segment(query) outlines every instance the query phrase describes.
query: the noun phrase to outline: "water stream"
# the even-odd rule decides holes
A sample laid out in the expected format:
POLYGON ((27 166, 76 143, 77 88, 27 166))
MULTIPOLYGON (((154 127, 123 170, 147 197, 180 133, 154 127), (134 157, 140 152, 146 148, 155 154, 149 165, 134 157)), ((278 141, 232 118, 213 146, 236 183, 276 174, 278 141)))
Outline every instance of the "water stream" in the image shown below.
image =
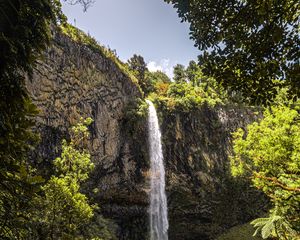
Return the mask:
POLYGON ((151 166, 150 175, 151 180, 150 201, 150 207, 149 211, 150 219, 150 240, 168 240, 168 229, 169 225, 168 223, 167 202, 165 188, 165 171, 164 167, 161 140, 161 134, 158 121, 156 110, 152 102, 148 100, 146 100, 149 106, 148 120, 149 142, 149 149, 151 166))

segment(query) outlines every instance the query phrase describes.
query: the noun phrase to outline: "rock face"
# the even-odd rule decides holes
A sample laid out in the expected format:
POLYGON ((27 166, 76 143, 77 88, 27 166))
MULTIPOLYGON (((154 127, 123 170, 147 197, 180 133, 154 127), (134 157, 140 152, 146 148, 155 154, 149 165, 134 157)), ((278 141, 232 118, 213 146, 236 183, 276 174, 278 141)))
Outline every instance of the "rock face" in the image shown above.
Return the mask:
POLYGON ((192 110, 189 112, 181 112, 165 113, 161 115, 166 168, 167 168, 167 183, 168 203, 170 227, 169 232, 169 238, 179 240, 214 239, 228 228, 232 226, 246 222, 258 216, 265 206, 265 202, 257 200, 263 197, 254 190, 249 188, 247 183, 234 179, 230 176, 229 165, 229 156, 232 150, 231 143, 231 133, 239 127, 244 127, 258 117, 252 110, 229 106, 212 108, 204 105, 200 109, 192 110))
POLYGON ((146 132, 146 126, 141 125, 139 131, 132 132, 133 127, 126 117, 126 110, 142 95, 137 85, 110 59, 84 45, 76 43, 63 34, 55 33, 53 44, 38 63, 32 77, 27 82, 27 86, 35 103, 40 111, 37 121, 37 129, 41 136, 41 142, 31 158, 47 172, 51 172, 51 162, 59 153, 62 138, 68 137, 68 127, 78 121, 80 117, 92 117, 94 121, 90 128, 90 147, 92 158, 95 163, 96 167, 86 188, 87 193, 92 193, 93 189, 98 188, 98 193, 93 195, 99 203, 104 215, 114 219, 118 226, 117 233, 120 239, 143 239, 140 234, 147 232, 147 213, 148 199, 145 190, 145 179, 142 174, 148 169, 148 163, 144 158, 147 151, 147 136, 143 136, 146 132), (136 132, 140 134, 140 139, 135 139, 136 132))
MULTIPOLYGON (((81 117, 91 117, 95 120, 90 128, 90 148, 96 167, 85 189, 100 205, 102 214, 114 220, 117 225, 117 237, 122 240, 139 240, 148 239, 148 218, 147 211, 149 203, 147 192, 148 187, 147 174, 149 166, 146 119, 134 119, 129 113, 135 103, 142 95, 138 87, 112 60, 82 44, 78 44, 66 36, 56 33, 52 47, 47 50, 27 84, 28 89, 40 111, 37 121, 37 130, 41 135, 41 141, 31 158, 47 172, 52 173, 51 162, 59 153, 62 138, 68 137, 67 129, 81 117), (92 190, 98 188, 97 194, 92 190)), ((247 221, 256 215, 261 206, 255 199, 256 194, 230 178, 229 174, 230 132, 248 123, 255 118, 251 111, 235 108, 210 108, 205 106, 190 112, 167 112, 157 109, 160 114, 167 179, 167 190, 170 222, 169 239, 174 240, 212 239, 226 229, 234 225, 247 221)))

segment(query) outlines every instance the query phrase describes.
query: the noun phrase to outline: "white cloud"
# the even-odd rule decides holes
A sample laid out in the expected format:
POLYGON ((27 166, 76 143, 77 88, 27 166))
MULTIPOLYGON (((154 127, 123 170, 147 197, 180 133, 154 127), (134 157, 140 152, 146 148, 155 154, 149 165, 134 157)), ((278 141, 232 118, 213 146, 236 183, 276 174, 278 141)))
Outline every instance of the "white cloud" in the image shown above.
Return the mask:
POLYGON ((173 66, 176 64, 171 64, 170 61, 170 59, 163 59, 158 62, 154 61, 150 61, 147 65, 147 69, 148 68, 150 72, 161 71, 165 73, 172 79, 173 75, 173 66))
POLYGON ((161 66, 154 61, 150 61, 147 65, 147 67, 150 72, 163 71, 163 70, 162 66, 161 66))

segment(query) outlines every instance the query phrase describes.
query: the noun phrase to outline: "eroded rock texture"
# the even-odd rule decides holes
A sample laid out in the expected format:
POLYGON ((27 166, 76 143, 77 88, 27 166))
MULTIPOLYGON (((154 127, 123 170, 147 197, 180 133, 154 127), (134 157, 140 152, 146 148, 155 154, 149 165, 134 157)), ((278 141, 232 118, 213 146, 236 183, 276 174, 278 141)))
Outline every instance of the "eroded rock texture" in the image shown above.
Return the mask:
POLYGON ((231 106, 218 107, 212 108, 204 105, 199 109, 183 112, 177 111, 167 114, 165 113, 161 114, 165 159, 167 170, 167 185, 169 216, 170 225, 169 238, 179 240, 214 239, 221 233, 230 227, 236 225, 246 222, 258 216, 265 207, 267 203, 259 200, 262 196, 240 179, 234 179, 230 176, 229 163, 229 156, 232 151, 232 140, 231 133, 240 127, 244 127, 258 117, 252 110, 231 106))
POLYGON ((121 71, 113 61, 105 57, 99 52, 93 51, 86 46, 74 42, 66 36, 56 33, 53 44, 38 63, 33 75, 27 82, 28 89, 40 112, 37 119, 37 129, 41 136, 41 142, 33 155, 33 161, 51 174, 51 161, 56 157, 60 150, 61 140, 68 136, 67 129, 81 117, 92 117, 94 121, 90 128, 90 148, 96 168, 91 177, 91 181, 86 185, 86 191, 91 194, 96 187, 99 193, 92 194, 98 201, 104 215, 114 219, 119 226, 118 233, 120 239, 143 239, 142 235, 147 231, 146 227, 148 198, 145 189, 145 179, 143 173, 149 168, 146 160, 147 148, 144 125, 135 131, 139 133, 139 139, 134 138, 136 133, 132 131, 133 127, 126 117, 127 108, 131 106, 137 98, 141 97, 141 92, 128 76, 121 71))

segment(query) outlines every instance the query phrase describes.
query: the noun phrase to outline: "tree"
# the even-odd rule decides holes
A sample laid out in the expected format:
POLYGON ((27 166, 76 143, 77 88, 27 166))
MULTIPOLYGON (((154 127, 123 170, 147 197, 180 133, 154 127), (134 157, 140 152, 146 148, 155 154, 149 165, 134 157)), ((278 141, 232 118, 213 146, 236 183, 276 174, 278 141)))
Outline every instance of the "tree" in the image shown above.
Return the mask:
POLYGON ((51 27, 66 19, 61 12, 61 5, 59 0, 0 0, 0 161, 0 238, 11 238, 9 239, 21 238, 28 230, 28 211, 30 201, 41 181, 40 177, 36 176, 28 161, 27 152, 33 147, 33 143, 37 140, 37 136, 31 131, 37 111, 29 96, 25 87, 25 75, 30 76, 37 59, 50 43, 51 39, 51 27))
POLYGON ((192 83, 194 87, 200 83, 202 75, 202 72, 199 65, 194 61, 192 61, 194 60, 190 61, 188 66, 186 70, 186 73, 188 81, 192 83), (201 73, 200 77, 199 74, 199 73, 201 73))
POLYGON ((274 206, 269 217, 258 219, 252 222, 262 233, 263 237, 273 236, 282 239, 297 239, 294 237, 300 234, 300 220, 299 216, 300 202, 300 121, 298 112, 300 108, 296 108, 289 106, 279 105, 272 107, 264 112, 264 117, 261 121, 250 124, 247 128, 247 136, 245 130, 239 129, 234 135, 234 155, 231 160, 232 172, 234 176, 240 175, 251 178, 253 185, 257 188, 262 190, 271 200, 274 206))
POLYGON ((134 74, 138 80, 138 82, 142 90, 146 93, 147 93, 147 84, 145 81, 145 74, 148 69, 143 57, 139 55, 134 54, 128 61, 129 68, 134 74))
POLYGON ((162 71, 158 71, 154 72, 146 71, 145 77, 145 81, 147 84, 147 93, 155 92, 159 94, 166 94, 168 87, 171 82, 170 78, 163 72, 162 71))
POLYGON ((145 76, 145 73, 147 69, 147 66, 145 62, 143 57, 139 55, 134 54, 128 61, 129 66, 130 70, 131 70, 135 73, 136 77, 140 80, 144 80, 145 76))
POLYGON ((80 192, 81 184, 88 179, 89 173, 93 170, 94 165, 91 161, 91 157, 86 146, 86 142, 89 135, 87 126, 93 121, 88 117, 86 120, 82 120, 71 129, 71 138, 70 143, 63 139, 62 146, 62 151, 61 156, 55 159, 54 163, 56 171, 56 175, 52 176, 49 180, 42 188, 43 194, 36 197, 35 201, 37 210, 33 216, 39 229, 38 234, 45 239, 74 239, 88 233, 93 235, 88 237, 98 237, 99 229, 95 228, 95 223, 93 223, 94 211, 97 207, 96 205, 91 205, 87 197, 80 192), (93 227, 93 233, 88 228, 93 227))
POLYGON ((186 82, 186 77, 185 68, 182 64, 178 64, 174 66, 173 72, 174 76, 173 78, 176 83, 181 83, 186 82))
POLYGON ((24 78, 25 74, 30 74, 37 58, 40 52, 44 50, 49 43, 51 38, 50 29, 50 24, 55 23, 62 18, 59 1, 45 0, 39 0, 35 1, 27 0, 2 0, 0 3, 0 161, 0 238, 11 238, 9 239, 21 238, 27 228, 29 203, 32 196, 35 190, 35 186, 40 182, 39 178, 33 176, 32 171, 27 160, 27 153, 36 139, 36 136, 30 131, 33 124, 33 118, 37 111, 26 91, 24 78))
POLYGON ((300 96, 300 36, 299 32, 300 16, 300 2, 296 0, 274 1, 204 0, 164 0, 173 4, 182 20, 190 22, 190 34, 196 45, 202 52, 200 56, 200 63, 204 68, 204 73, 214 77, 221 84, 232 91, 240 91, 243 95, 245 100, 249 100, 256 103, 260 102, 267 103, 276 97, 277 87, 283 87, 288 86, 290 93, 294 93, 300 96))
POLYGON ((214 79, 204 75, 202 67, 198 65, 195 61, 190 61, 188 66, 186 69, 186 75, 189 82, 192 83, 193 86, 198 86, 202 85, 202 87, 207 88, 211 85, 211 87, 216 87, 217 89, 217 86, 212 86, 216 84, 216 83, 214 79))
POLYGON ((73 5, 80 4, 83 6, 83 11, 86 12, 89 7, 96 1, 92 0, 63 0, 65 1, 69 2, 68 3, 73 5))
POLYGON ((151 83, 151 84, 160 83, 158 82, 163 83, 171 83, 171 81, 169 77, 163 72, 161 71, 157 71, 153 72, 147 71, 146 74, 146 78, 148 78, 151 83))
POLYGON ((222 87, 218 85, 215 79, 211 77, 204 75, 202 68, 194 61, 190 61, 188 67, 185 69, 183 65, 179 64, 174 67, 174 79, 176 84, 181 84, 181 87, 173 85, 171 86, 170 93, 174 90, 172 90, 175 86, 175 89, 187 89, 183 86, 189 86, 190 92, 192 88, 200 90, 196 91, 201 95, 204 94, 206 99, 222 99, 222 101, 228 98, 226 93, 222 87), (200 94, 200 92, 204 93, 200 94))

